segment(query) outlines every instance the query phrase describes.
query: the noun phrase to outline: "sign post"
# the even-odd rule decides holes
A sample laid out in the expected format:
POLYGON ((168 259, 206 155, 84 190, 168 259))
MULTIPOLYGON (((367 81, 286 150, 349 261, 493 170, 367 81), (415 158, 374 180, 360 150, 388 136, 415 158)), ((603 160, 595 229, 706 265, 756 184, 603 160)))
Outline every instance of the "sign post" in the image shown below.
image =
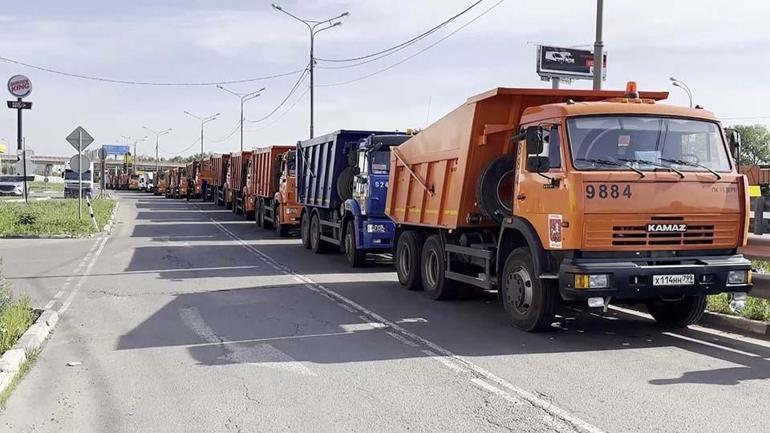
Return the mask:
MULTIPOLYGON (((82 151, 90 145, 94 141, 93 137, 89 134, 79 125, 75 130, 66 137, 66 139, 78 152, 78 178, 79 182, 78 191, 78 212, 79 220, 82 220, 82 174, 83 170, 82 151)), ((94 174, 92 172, 92 179, 94 174)))
POLYGON ((27 109, 31 109, 33 103, 23 101, 23 99, 30 94, 32 90, 31 81, 25 75, 14 75, 8 80, 7 87, 10 93, 18 99, 15 101, 8 101, 8 108, 17 109, 17 149, 21 154, 22 158, 24 185, 24 198, 26 203, 28 203, 28 188, 26 166, 26 156, 25 147, 23 143, 22 122, 22 110, 27 109))

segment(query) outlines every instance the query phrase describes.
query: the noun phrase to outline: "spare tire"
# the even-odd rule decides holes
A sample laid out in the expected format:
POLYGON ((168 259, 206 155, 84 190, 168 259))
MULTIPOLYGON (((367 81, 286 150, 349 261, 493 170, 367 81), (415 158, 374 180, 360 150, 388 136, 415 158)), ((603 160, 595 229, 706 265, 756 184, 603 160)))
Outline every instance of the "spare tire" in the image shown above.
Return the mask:
POLYGON ((349 166, 342 170, 342 171, 337 179, 336 188, 338 195, 342 201, 352 198, 353 188, 353 179, 356 173, 356 167, 349 166))
POLYGON ((482 172, 477 183, 476 193, 477 199, 477 204, 484 216, 500 223, 506 218, 513 214, 513 189, 515 156, 510 154, 499 157, 491 162, 482 172))

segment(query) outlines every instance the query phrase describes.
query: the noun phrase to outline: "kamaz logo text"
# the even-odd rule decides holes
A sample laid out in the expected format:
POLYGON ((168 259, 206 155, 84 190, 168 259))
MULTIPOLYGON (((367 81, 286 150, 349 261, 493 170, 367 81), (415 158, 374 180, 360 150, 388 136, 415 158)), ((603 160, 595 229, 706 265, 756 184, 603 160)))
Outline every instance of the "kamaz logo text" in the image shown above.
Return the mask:
POLYGON ((647 232, 664 232, 675 233, 686 232, 687 228, 686 224, 659 224, 651 223, 647 225, 647 232))

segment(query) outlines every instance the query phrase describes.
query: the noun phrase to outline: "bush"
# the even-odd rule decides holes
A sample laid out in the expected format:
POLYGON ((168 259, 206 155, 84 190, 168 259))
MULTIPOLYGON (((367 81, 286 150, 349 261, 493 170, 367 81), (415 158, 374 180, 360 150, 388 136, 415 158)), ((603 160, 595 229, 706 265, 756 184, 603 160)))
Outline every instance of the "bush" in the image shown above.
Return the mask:
POLYGON ((34 225, 37 221, 37 216, 34 212, 29 209, 21 209, 16 215, 16 220, 17 224, 22 225, 29 226, 34 225))
POLYGON ((25 296, 14 300, 9 282, 0 274, 0 355, 11 348, 21 336, 31 325, 34 319, 29 298, 25 296))

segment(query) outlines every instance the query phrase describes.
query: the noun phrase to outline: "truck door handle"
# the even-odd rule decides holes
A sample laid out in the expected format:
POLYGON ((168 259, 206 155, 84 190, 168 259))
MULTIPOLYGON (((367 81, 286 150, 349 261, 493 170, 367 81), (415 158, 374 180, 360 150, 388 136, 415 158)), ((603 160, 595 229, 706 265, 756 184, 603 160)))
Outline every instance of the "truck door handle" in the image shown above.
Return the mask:
POLYGON ((521 193, 516 196, 516 199, 522 201, 520 200, 524 200, 526 199, 526 195, 522 193, 521 193))

